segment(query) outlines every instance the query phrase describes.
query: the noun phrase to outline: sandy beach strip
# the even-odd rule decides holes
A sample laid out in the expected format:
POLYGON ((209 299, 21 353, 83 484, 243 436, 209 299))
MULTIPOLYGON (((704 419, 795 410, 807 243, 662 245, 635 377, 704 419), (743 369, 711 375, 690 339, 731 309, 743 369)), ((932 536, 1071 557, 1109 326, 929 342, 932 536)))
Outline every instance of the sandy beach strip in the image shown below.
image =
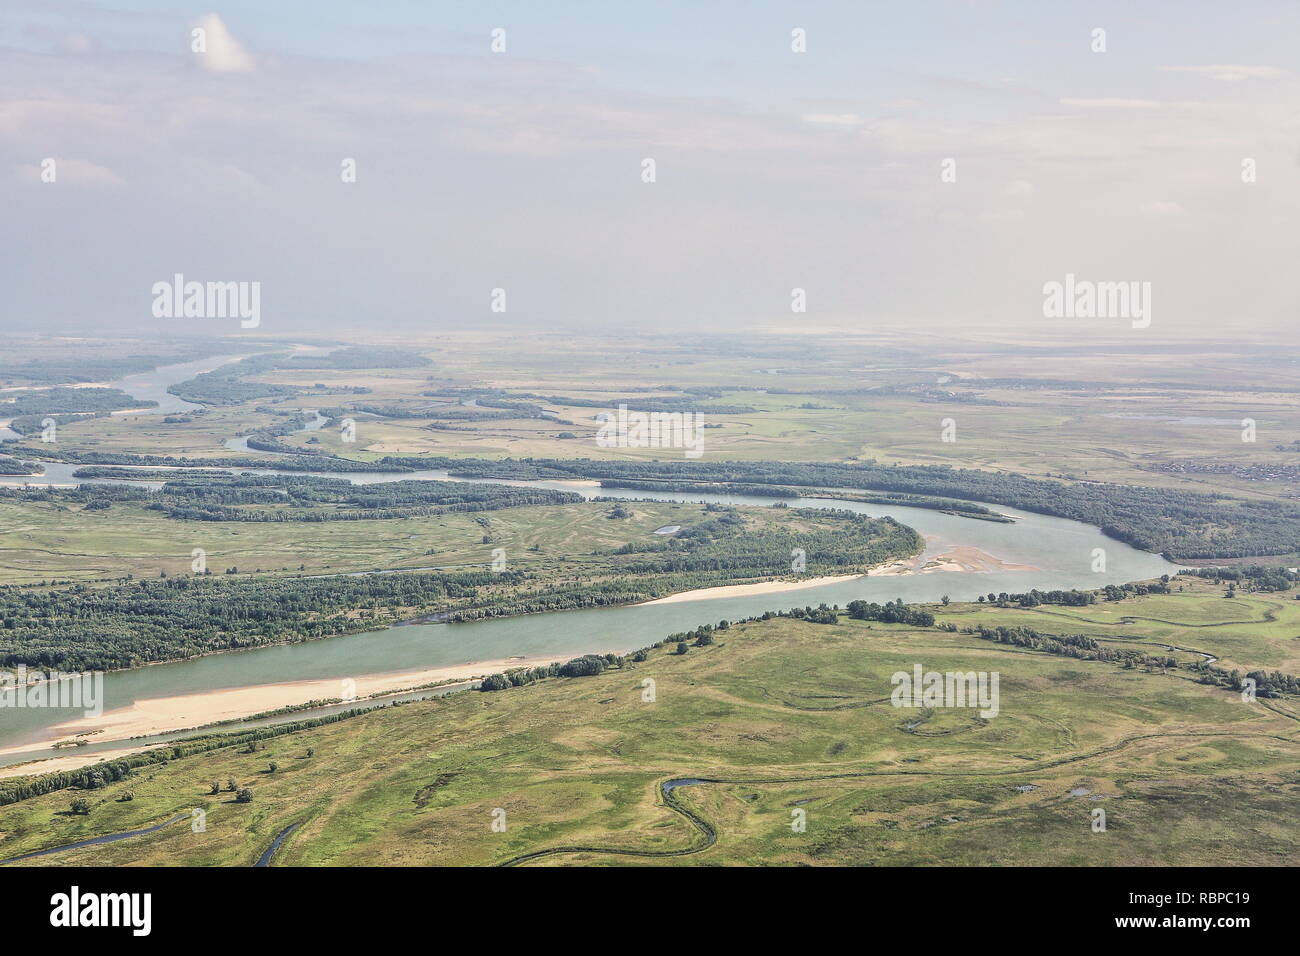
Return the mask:
POLYGON ((796 581, 772 581, 704 588, 682 592, 643 603, 651 605, 791 592, 872 577, 893 576, 941 572, 975 573, 1001 571, 1031 571, 1040 570, 1033 566, 1006 562, 977 548, 960 545, 935 556, 920 555, 896 561, 871 569, 869 574, 857 574, 824 576, 796 581))
MULTIPOLYGON (((0 748, 0 758, 47 750, 57 742, 92 734, 95 743, 125 741, 150 735, 195 730, 317 700, 332 700, 354 695, 359 706, 366 706, 373 695, 388 695, 439 682, 467 682, 517 667, 532 667, 567 661, 573 654, 531 657, 520 656, 426 669, 356 676, 346 685, 343 678, 290 681, 139 700, 129 706, 107 711, 99 717, 77 719, 55 726, 45 740, 0 748)), ((645 602, 652 605, 792 592, 873 577, 940 572, 974 572, 1038 570, 1032 566, 1008 563, 977 548, 961 546, 930 556, 922 555, 889 563, 866 574, 822 576, 796 581, 771 581, 696 589, 645 602)), ((92 753, 68 752, 20 766, 0 768, 0 777, 75 768, 150 748, 143 742, 137 746, 92 753)))
POLYGON ((848 574, 850 575, 825 576, 797 581, 771 581, 748 584, 720 586, 686 591, 646 602, 642 602, 642 606, 688 602, 690 601, 749 596, 795 591, 865 578, 865 574, 848 574))
POLYGON ((151 749, 151 746, 142 745, 135 747, 127 747, 91 753, 79 753, 73 752, 55 757, 41 758, 18 764, 0 767, 0 779, 73 770, 103 761, 112 760, 151 749))
MULTIPOLYGON (((319 700, 333 700, 355 695, 357 707, 371 706, 371 695, 397 693, 437 682, 466 682, 517 667, 533 667, 570 660, 574 655, 568 654, 560 656, 516 657, 435 668, 330 679, 292 681, 137 700, 129 706, 108 710, 98 717, 81 717, 53 727, 50 736, 43 740, 0 748, 0 756, 5 757, 45 750, 59 742, 87 734, 94 743, 124 741, 143 736, 191 730, 319 700)), ((79 754, 71 750, 22 772, 33 773, 83 766, 116 756, 148 750, 149 744, 142 743, 129 749, 79 754)), ((13 777, 8 768, 0 768, 0 774, 13 777)))

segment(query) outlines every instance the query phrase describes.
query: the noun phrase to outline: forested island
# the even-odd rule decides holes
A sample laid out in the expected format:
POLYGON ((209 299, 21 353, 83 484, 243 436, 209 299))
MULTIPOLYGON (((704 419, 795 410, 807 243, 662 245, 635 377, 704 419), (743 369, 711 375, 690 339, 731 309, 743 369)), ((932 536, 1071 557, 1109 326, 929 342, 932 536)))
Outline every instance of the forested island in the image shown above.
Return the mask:
POLYGON ((983 506, 958 500, 922 495, 896 494, 857 494, 840 491, 812 490, 779 485, 767 485, 755 483, 698 481, 663 479, 602 479, 599 484, 604 488, 692 493, 747 495, 794 499, 805 497, 825 498, 888 506, 925 508, 959 516, 977 518, 1008 524, 1014 520, 999 514, 983 506))
POLYGON ((43 468, 39 463, 15 458, 0 458, 0 475, 11 476, 35 476, 43 473, 43 468))
MULTIPOLYGON (((2 446, 6 454, 68 463, 101 466, 135 466, 173 468, 240 468, 263 469, 273 466, 276 470, 295 471, 317 471, 343 473, 374 473, 377 467, 371 463, 323 455, 312 455, 301 449, 292 449, 294 454, 272 460, 252 455, 227 455, 204 458, 181 456, 89 451, 76 451, 59 449, 51 445, 34 446, 11 443, 2 446)), ((381 470, 389 472, 408 472, 416 469, 403 466, 385 467, 381 470)))
POLYGON ((75 502, 93 509, 111 507, 113 503, 137 503, 175 520, 266 522, 366 520, 423 517, 460 511, 481 511, 536 505, 551 505, 582 502, 582 497, 572 492, 487 483, 404 481, 358 485, 342 479, 303 475, 230 475, 218 474, 167 480, 159 490, 119 485, 85 484, 74 488, 0 489, 0 497, 75 502))
MULTIPOLYGON (((52 385, 110 381, 127 376, 151 371, 161 366, 192 362, 229 351, 232 347, 229 343, 209 342, 202 344, 183 345, 168 355, 146 354, 107 357, 98 353, 102 350, 86 346, 73 349, 77 354, 65 357, 32 359, 27 361, 0 363, 0 382, 8 383, 23 382, 38 385, 52 385)), ((259 348, 241 343, 240 348, 259 348)))
POLYGON ((1179 561, 1295 553, 1300 538, 1300 504, 1287 501, 1243 499, 1224 494, 1095 482, 1073 482, 946 466, 883 465, 872 461, 841 463, 562 460, 558 459, 495 460, 385 456, 377 464, 383 467, 446 468, 455 476, 522 479, 591 478, 603 480, 650 480, 733 483, 814 488, 851 488, 997 504, 1095 525, 1111 538, 1179 561))
MULTIPOLYGON (((634 603, 698 588, 790 576, 792 549, 805 549, 807 576, 865 571, 872 566, 917 553, 923 545, 916 531, 891 519, 835 511, 801 515, 797 531, 781 527, 782 514, 761 508, 750 512, 713 505, 677 535, 592 553, 584 563, 568 569, 564 561, 516 570, 483 570, 398 572, 378 574, 269 576, 210 573, 89 585, 0 587, 0 667, 118 668, 224 650, 311 639, 378 628, 428 614, 450 622, 634 603)), ((492 504, 503 508, 539 493, 563 496, 568 493, 497 486, 452 485, 468 498, 444 505, 449 509, 478 510, 492 504), (500 498, 476 499, 477 488, 498 489, 500 498)), ((51 492, 59 501, 92 503, 107 500, 88 487, 51 492)), ((118 501, 137 503, 150 500, 147 489, 111 488, 118 501)), ((256 494, 269 489, 255 484, 230 493, 256 494)), ((403 489, 398 489, 389 503, 402 501, 403 489)))

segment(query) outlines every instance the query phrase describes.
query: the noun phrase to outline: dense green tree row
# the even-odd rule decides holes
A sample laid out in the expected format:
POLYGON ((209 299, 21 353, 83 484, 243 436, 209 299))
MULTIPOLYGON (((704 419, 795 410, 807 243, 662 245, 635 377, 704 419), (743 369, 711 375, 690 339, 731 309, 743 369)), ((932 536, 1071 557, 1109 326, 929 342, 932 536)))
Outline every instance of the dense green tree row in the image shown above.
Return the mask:
POLYGON ((1268 672, 1260 670, 1252 671, 1244 675, 1238 670, 1229 671, 1206 662, 1193 665, 1191 669, 1201 672, 1199 682, 1227 688, 1238 692, 1246 690, 1249 686, 1247 680, 1254 681, 1253 691, 1256 697, 1275 698, 1284 695, 1300 695, 1300 677, 1286 674, 1278 671, 1268 672))
POLYGON ((541 680, 554 677, 577 677, 598 675, 611 666, 622 666, 623 658, 614 654, 605 655, 585 655, 562 664, 556 663, 530 668, 513 669, 500 674, 490 675, 480 683, 479 690, 484 691, 502 690, 510 687, 523 686, 541 680))
POLYGON ((698 482, 685 480, 623 479, 602 479, 599 484, 603 488, 682 493, 693 494, 730 494, 795 499, 806 492, 787 486, 732 482, 698 482))
POLYGON ((39 436, 49 420, 53 420, 58 427, 73 423, 109 416, 110 412, 88 412, 86 413, 57 413, 19 416, 10 421, 9 426, 13 431, 25 437, 34 435, 39 436))
POLYGON ((198 754, 235 746, 246 746, 277 737, 339 722, 372 711, 383 705, 366 708, 357 708, 318 717, 225 734, 202 734, 178 740, 166 746, 76 769, 0 780, 0 806, 67 789, 94 791, 118 781, 130 778, 137 770, 198 754))
POLYGON ((796 530, 748 524, 737 511, 717 506, 708 506, 713 516, 661 541, 633 543, 603 553, 611 558, 609 569, 601 579, 563 585, 555 584, 496 597, 488 604, 449 611, 446 619, 452 622, 635 603, 679 592, 749 580, 792 575, 792 561, 802 558, 802 572, 810 576, 866 570, 871 566, 919 553, 924 541, 913 529, 888 518, 876 519, 848 512, 815 511, 817 526, 796 530))
POLYGON ((0 403, 0 409, 4 414, 13 416, 9 426, 12 430, 25 436, 40 433, 50 418, 59 426, 92 418, 106 417, 115 411, 158 406, 157 401, 136 399, 116 388, 91 387, 84 388, 56 387, 19 393, 15 401, 0 403))
POLYGON ((734 579, 732 575, 720 572, 710 574, 682 575, 660 578, 619 578, 608 581, 568 585, 552 585, 493 597, 491 601, 447 612, 442 619, 452 623, 570 610, 610 607, 641 602, 685 590, 709 586, 734 579))
POLYGON ((1025 607, 1034 607, 1042 604, 1081 607, 1096 603, 1099 591, 1081 591, 1077 589, 1044 591, 1033 589, 1025 593, 989 592, 987 596, 979 595, 977 600, 980 604, 986 602, 1004 607, 1014 605, 1025 607))
POLYGON ((894 602, 881 605, 877 603, 860 600, 851 601, 847 606, 848 616, 852 619, 878 621, 885 623, 898 623, 921 627, 928 627, 934 624, 935 619, 932 613, 924 609, 910 607, 904 604, 900 598, 894 602))
POLYGON ((724 510, 705 521, 687 527, 659 542, 639 543, 617 549, 615 554, 636 555, 632 560, 618 564, 619 572, 636 575, 719 570, 743 571, 754 576, 790 575, 797 548, 808 573, 827 573, 855 567, 862 568, 918 553, 924 545, 918 532, 889 518, 874 518, 846 511, 811 511, 821 528, 792 530, 776 527, 750 527, 735 510, 724 510))
POLYGON ((93 387, 79 388, 57 387, 19 392, 13 401, 0 403, 0 408, 6 416, 41 416, 59 413, 96 413, 157 406, 157 401, 136 399, 116 388, 93 387))
POLYGON ((128 453, 65 450, 48 445, 36 446, 8 444, 3 446, 6 453, 54 461, 91 465, 216 468, 247 468, 264 469, 272 465, 278 470, 295 471, 320 471, 340 473, 373 473, 377 470, 388 472, 407 472, 415 469, 398 465, 378 467, 374 464, 333 457, 307 455, 302 449, 286 446, 294 457, 277 458, 273 461, 257 456, 228 456, 208 458, 195 458, 165 455, 144 455, 128 453))
POLYGON ((19 476, 33 476, 43 474, 43 468, 38 462, 16 458, 0 457, 0 475, 19 476))
POLYGON ((548 417, 539 410, 531 412, 516 410, 458 406, 441 406, 427 409, 420 417, 441 421, 476 422, 513 420, 523 418, 543 419, 548 417))
POLYGON ((513 398, 545 402, 550 404, 572 407, 597 408, 612 412, 616 411, 620 405, 626 405, 630 411, 653 412, 692 412, 700 414, 715 414, 726 415, 759 413, 759 409, 747 405, 727 404, 700 404, 698 395, 641 397, 631 397, 612 399, 599 399, 526 393, 517 393, 513 398))
MULTIPOLYGON (((760 523, 750 524, 734 510, 710 505, 703 520, 645 553, 615 548, 593 576, 568 580, 538 579, 518 572, 451 575, 418 573, 243 580, 185 577, 94 588, 83 585, 56 588, 18 587, 0 588, 0 666, 22 663, 38 667, 107 669, 237 647, 311 639, 384 625, 373 613, 379 609, 436 610, 443 620, 453 621, 632 603, 687 590, 791 573, 795 548, 803 549, 806 574, 855 570, 917 552, 923 544, 915 531, 894 521, 843 512, 812 512, 798 533, 760 523), (362 608, 360 619, 342 612, 362 608)), ((534 503, 539 494, 556 501, 581 500, 567 492, 498 485, 404 482, 359 486, 335 479, 304 476, 246 476, 223 483, 204 481, 169 483, 173 490, 198 496, 195 513, 230 507, 207 503, 202 496, 276 501, 272 514, 308 513, 322 499, 328 508, 341 501, 361 509, 358 514, 388 513, 369 506, 397 506, 438 493, 444 510, 471 510, 534 503), (288 495, 302 496, 305 505, 284 506, 288 495)), ((0 494, 85 503, 87 508, 111 502, 149 503, 163 495, 137 486, 86 486, 70 489, 0 490, 0 494)), ((167 507, 180 507, 181 497, 169 497, 167 507)))
POLYGON ((186 401, 207 405, 238 405, 254 399, 276 396, 292 396, 303 391, 296 386, 244 381, 244 377, 271 371, 281 366, 287 357, 284 353, 253 356, 209 371, 169 387, 168 392, 186 401))
POLYGON ((0 588, 0 667, 26 666, 44 670, 107 670, 225 650, 315 639, 383 627, 375 613, 387 609, 420 609, 473 600, 485 589, 516 586, 524 579, 519 573, 484 571, 456 573, 414 573, 247 579, 205 575, 146 580, 101 587, 78 585, 50 589, 12 586, 0 588))
POLYGON ((1231 567, 1207 567, 1181 570, 1179 574, 1199 577, 1219 582, 1243 583, 1256 590, 1269 591, 1289 591, 1300 579, 1300 574, 1285 568, 1252 565, 1231 567))
MULTIPOLYGON (((94 353, 100 350, 87 346, 87 354, 71 357, 36 359, 21 363, 0 363, 0 382, 27 382, 52 385, 71 383, 108 381, 139 373, 147 372, 164 365, 180 364, 198 360, 230 351, 232 347, 227 343, 212 342, 208 345, 189 347, 169 355, 134 355, 118 357, 106 357, 94 353)), ((249 346, 241 344, 246 351, 249 346)))
POLYGON ((900 506, 936 510, 955 515, 977 517, 1007 523, 1013 521, 984 506, 959 500, 920 495, 896 494, 855 494, 839 491, 820 491, 787 486, 756 483, 641 479, 602 479, 599 484, 604 488, 613 488, 684 493, 744 495, 793 499, 803 497, 830 498, 886 506, 900 506))
POLYGON ((326 410, 333 417, 367 414, 382 418, 397 419, 426 419, 434 416, 435 411, 461 408, 466 411, 473 411, 456 405, 434 405, 427 402, 404 403, 398 402, 379 403, 369 402, 361 402, 326 410))
POLYGON ((222 471, 198 469, 161 469, 146 470, 121 466, 86 466, 75 469, 72 477, 83 479, 104 479, 148 481, 189 480, 199 478, 223 478, 228 474, 222 471))
POLYGON ((581 503, 584 499, 573 492, 485 483, 408 481, 357 484, 341 479, 314 476, 250 475, 233 478, 168 481, 148 506, 176 519, 211 521, 323 521, 409 518, 456 512, 493 510, 514 507, 581 503))
POLYGON ((294 355, 282 367, 339 370, 416 368, 429 366, 432 361, 416 352, 404 349, 373 346, 350 346, 336 349, 326 354, 294 355))
POLYGON ((992 627, 981 625, 973 628, 964 628, 961 632, 972 634, 982 639, 1038 651, 1081 659, 1122 662, 1127 666, 1156 666, 1166 670, 1179 667, 1176 659, 1166 656, 1146 654, 1138 650, 1106 648, 1094 639, 1084 635, 1058 635, 1042 633, 1028 626, 1000 626, 992 627))

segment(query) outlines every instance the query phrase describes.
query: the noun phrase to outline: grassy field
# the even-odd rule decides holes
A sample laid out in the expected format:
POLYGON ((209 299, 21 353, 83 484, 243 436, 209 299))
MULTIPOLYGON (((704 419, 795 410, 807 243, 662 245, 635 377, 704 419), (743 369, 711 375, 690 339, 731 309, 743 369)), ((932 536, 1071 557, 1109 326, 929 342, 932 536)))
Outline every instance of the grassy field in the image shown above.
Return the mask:
MULTIPOLYGON (((511 564, 542 570, 560 561, 582 563, 596 549, 615 548, 630 541, 653 540, 652 531, 666 525, 691 525, 702 518, 702 506, 662 502, 628 503, 629 518, 611 520, 611 504, 594 502, 400 519, 320 522, 202 522, 173 520, 137 504, 118 503, 103 512, 58 502, 0 501, 0 583, 27 583, 58 578, 147 577, 190 573, 192 549, 203 548, 213 574, 235 566, 241 573, 303 570, 312 573, 427 567, 475 569, 489 565, 495 548, 504 548, 511 564)), ((749 509, 767 521, 781 518, 765 509, 749 509)))
POLYGON ((1300 603, 1294 592, 1237 594, 1234 598, 1225 598, 1225 589, 1197 579, 1178 577, 1172 586, 1185 588, 1184 593, 1146 595, 1116 603, 1101 603, 1081 608, 1042 605, 1034 608, 998 608, 978 604, 962 605, 960 611, 949 610, 943 617, 961 626, 1027 625, 1043 632, 1083 634, 1120 647, 1147 644, 1166 645, 1177 649, 1175 658, 1193 662, 1201 651, 1219 658, 1218 666, 1247 672, 1261 669, 1300 674, 1300 603))
MULTIPOLYGON (((311 574, 422 568, 477 571, 489 567, 500 548, 510 569, 534 572, 556 582, 618 574, 622 566, 641 557, 609 553, 626 544, 659 544, 665 539, 654 532, 666 526, 690 527, 717 516, 698 504, 650 501, 624 501, 622 518, 612 517, 615 505, 608 501, 516 507, 422 517, 313 522, 188 521, 172 519, 135 502, 117 502, 105 510, 89 510, 79 503, 0 499, 0 584, 35 583, 52 580, 94 580, 191 574, 192 551, 203 548, 210 573, 219 574, 233 567, 241 574, 311 574)), ((796 535, 840 527, 837 518, 809 510, 751 507, 739 509, 745 523, 735 534, 781 531, 796 535)), ((847 573, 853 569, 827 567, 821 573, 847 573)))
MULTIPOLYGON (((782 619, 736 626, 681 657, 666 650, 596 677, 552 680, 491 694, 470 692, 383 710, 334 725, 272 739, 255 755, 225 750, 170 762, 86 795, 93 805, 88 817, 67 814, 71 793, 62 792, 0 808, 0 857, 140 827, 205 808, 207 830, 195 834, 185 821, 149 835, 41 859, 45 865, 154 864, 249 865, 284 827, 300 824, 277 854, 275 865, 499 864, 552 848, 586 848, 539 857, 533 864, 793 864, 1294 865, 1300 862, 1300 718, 1293 700, 1245 704, 1236 693, 1196 683, 1180 670, 1160 673, 994 645, 960 633, 849 621, 827 626, 782 619), (896 709, 889 704, 890 675, 919 663, 927 670, 998 671, 1001 713, 986 721, 968 709, 896 709), (231 778, 255 791, 248 805, 208 794, 207 781, 231 778), (661 783, 680 776, 712 780, 662 795, 661 783), (1106 811, 1106 832, 1092 832, 1095 808, 1106 811), (806 831, 791 829, 795 810, 806 811, 806 831), (655 681, 654 702, 642 699, 645 679, 655 681), (497 810, 505 811, 505 832, 492 829, 497 810)), ((1080 610, 1079 618, 1129 617, 1124 631, 1135 640, 1163 640, 1172 626, 1194 630, 1196 648, 1248 643, 1251 629, 1230 620, 1266 621, 1276 599, 1247 593, 1223 608, 1204 592, 1188 592, 1080 610)), ((1074 621, 958 605, 935 609, 940 620, 963 624, 1000 616, 1074 632, 1074 621)), ((1268 656, 1277 636, 1260 638, 1261 650, 1238 644, 1239 657, 1268 656)))

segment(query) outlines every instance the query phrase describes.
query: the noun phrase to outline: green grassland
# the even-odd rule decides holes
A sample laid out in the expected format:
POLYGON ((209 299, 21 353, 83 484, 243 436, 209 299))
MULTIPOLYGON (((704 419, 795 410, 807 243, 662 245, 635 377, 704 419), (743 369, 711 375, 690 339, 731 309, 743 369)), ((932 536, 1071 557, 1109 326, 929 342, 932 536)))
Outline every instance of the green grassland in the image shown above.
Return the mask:
MULTIPOLYGON (((1103 602, 1085 607, 1049 606, 1002 608, 971 603, 947 611, 943 618, 961 626, 1025 625, 1049 633, 1085 634, 1117 648, 1156 644, 1179 649, 1173 655, 1180 660, 1193 661, 1208 653, 1219 659, 1217 666, 1227 669, 1280 671, 1300 674, 1300 602, 1293 591, 1270 593, 1238 593, 1232 598, 1225 597, 1225 588, 1197 579, 1179 575, 1171 585, 1184 590, 1165 595, 1151 594, 1114 603, 1103 602)), ((1153 647, 1148 653, 1162 653, 1153 647)))
MULTIPOLYGON (((203 807, 207 830, 195 834, 185 821, 145 836, 30 861, 48 865, 249 865, 284 827, 300 824, 278 852, 274 865, 501 864, 550 849, 577 848, 524 861, 536 864, 1043 865, 1294 865, 1300 861, 1300 720, 1294 700, 1243 702, 1237 693, 1197 683, 1184 673, 1060 657, 982 641, 970 635, 843 619, 834 626, 779 618, 718 631, 718 643, 678 656, 666 648, 595 677, 550 680, 493 693, 470 692, 384 709, 332 725, 273 738, 254 754, 229 748, 142 769, 132 778, 86 794, 93 806, 86 817, 66 813, 74 792, 63 791, 0 808, 2 857, 152 824, 203 807), (936 671, 998 671, 1001 679, 1000 714, 986 721, 965 709, 894 709, 889 675, 917 664, 936 671), (207 782, 231 778, 255 792, 251 804, 208 794, 207 782), (661 783, 680 776, 712 780, 662 795, 661 783), (1106 811, 1106 832, 1092 832, 1093 809, 1106 811), (806 832, 791 829, 794 809, 807 811, 806 832), (655 681, 655 701, 642 699, 645 678, 655 681), (505 833, 491 827, 497 809, 505 811, 505 833)), ((1165 620, 1196 628, 1196 647, 1250 639, 1200 590, 1077 610, 1080 617, 1127 616, 1133 640, 1163 640, 1165 620)), ((934 607, 941 623, 1025 616, 976 606, 934 607)), ((1264 621, 1276 602, 1270 595, 1241 594, 1230 618, 1264 621)))
MULTIPOLYGON (((431 567, 469 570, 488 566, 494 549, 504 548, 512 566, 540 571, 570 561, 567 569, 577 574, 589 563, 596 568, 591 552, 616 548, 631 541, 655 541, 654 530, 667 525, 689 526, 703 518, 702 506, 667 502, 626 503, 628 518, 610 519, 612 504, 597 502, 512 508, 480 513, 452 513, 429 517, 326 522, 177 521, 136 503, 117 503, 102 512, 62 502, 0 500, 0 583, 26 583, 55 579, 142 577, 191 573, 192 550, 201 547, 214 574, 236 566, 241 573, 283 571, 317 573, 431 567)), ((763 509, 746 509, 752 520, 766 523, 784 520, 794 529, 804 518, 763 509)))
MULTIPOLYGON (((688 531, 719 515, 700 504, 653 501, 587 501, 568 504, 524 506, 416 517, 316 522, 187 521, 170 518, 137 502, 117 502, 102 511, 69 501, 0 499, 0 584, 27 584, 59 580, 114 580, 191 574, 194 548, 204 550, 209 573, 218 574, 235 567, 239 574, 290 575, 433 568, 452 571, 486 570, 500 548, 510 569, 528 573, 529 585, 592 582, 620 575, 628 565, 645 560, 643 552, 617 553, 624 545, 659 546, 670 540, 654 531, 669 525, 688 531)), ((802 536, 837 530, 852 534, 841 515, 799 509, 748 507, 736 510, 742 521, 720 538, 720 548, 747 538, 750 545, 768 535, 794 535, 776 540, 783 557, 802 536)), ((716 584, 767 579, 772 575, 739 565, 716 568, 716 584)), ((865 570, 871 563, 825 564, 815 557, 808 567, 809 575, 865 570)), ((845 542, 845 548, 871 544, 861 536, 845 542)))
MULTIPOLYGON (((183 422, 165 422, 161 414, 126 414, 68 422, 59 426, 56 443, 50 449, 60 452, 79 452, 130 453, 207 458, 229 456, 235 454, 223 445, 227 439, 276 422, 276 417, 255 410, 253 406, 266 402, 231 407, 215 406, 183 422)), ((285 405, 285 412, 295 411, 297 407, 285 405)))

